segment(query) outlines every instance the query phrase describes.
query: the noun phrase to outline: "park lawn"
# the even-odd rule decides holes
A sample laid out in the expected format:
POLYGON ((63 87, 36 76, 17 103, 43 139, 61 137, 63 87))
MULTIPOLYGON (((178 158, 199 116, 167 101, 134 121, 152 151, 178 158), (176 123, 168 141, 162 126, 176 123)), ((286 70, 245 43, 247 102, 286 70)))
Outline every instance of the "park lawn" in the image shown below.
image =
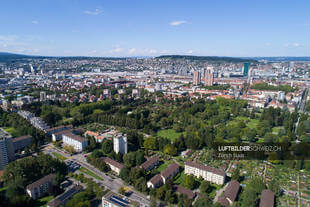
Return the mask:
POLYGON ((277 134, 278 135, 280 130, 285 128, 282 126, 278 126, 280 127, 274 127, 272 128, 272 132, 273 134, 277 134))
POLYGON ((156 172, 160 173, 168 167, 168 165, 169 165, 174 161, 170 160, 166 162, 165 162, 162 164, 157 168, 156 167, 156 172))
POLYGON ((37 200, 36 201, 34 205, 36 207, 46 207, 48 202, 52 200, 54 197, 55 196, 45 196, 47 197, 43 197, 37 200))
POLYGON ((4 127, 3 129, 8 133, 14 137, 17 137, 19 134, 17 130, 15 128, 11 127, 4 127))
POLYGON ((244 121, 250 119, 248 118, 249 117, 240 116, 236 117, 236 120, 239 120, 244 121))
POLYGON ((52 152, 53 155, 60 160, 64 161, 64 160, 68 159, 67 158, 56 152, 52 152))
POLYGON ((182 134, 181 132, 177 132, 173 129, 164 129, 166 130, 161 130, 157 132, 157 135, 160 137, 166 138, 172 141, 174 141, 182 134))
POLYGON ((252 128, 256 128, 259 122, 259 120, 257 119, 250 119, 248 123, 247 124, 246 123, 247 127, 252 128))
POLYGON ((103 181, 104 179, 99 176, 91 171, 83 167, 79 169, 79 171, 88 175, 98 180, 99 180, 103 181))

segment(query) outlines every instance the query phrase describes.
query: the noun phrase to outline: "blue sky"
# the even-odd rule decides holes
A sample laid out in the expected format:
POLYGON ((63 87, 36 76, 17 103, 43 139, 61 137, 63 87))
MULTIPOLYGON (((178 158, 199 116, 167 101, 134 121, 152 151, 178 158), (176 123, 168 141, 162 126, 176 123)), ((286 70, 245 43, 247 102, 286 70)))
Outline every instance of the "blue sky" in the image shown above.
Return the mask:
POLYGON ((96 56, 154 56, 164 54, 208 55, 229 56, 310 56, 310 0, 304 0, 177 0, 62 0, 1 0, 0 13, 0 51, 40 55, 65 56, 77 55, 96 56))

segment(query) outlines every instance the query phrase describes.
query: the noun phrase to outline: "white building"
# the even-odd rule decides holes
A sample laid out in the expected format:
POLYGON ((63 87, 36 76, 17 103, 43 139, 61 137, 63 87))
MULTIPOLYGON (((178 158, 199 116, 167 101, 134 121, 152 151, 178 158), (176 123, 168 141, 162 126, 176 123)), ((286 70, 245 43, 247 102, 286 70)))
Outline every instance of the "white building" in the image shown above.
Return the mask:
POLYGON ((226 175, 224 170, 219 169, 208 166, 198 164, 198 163, 187 161, 185 164, 185 174, 188 175, 193 175, 198 178, 202 177, 203 179, 216 184, 220 185, 224 184, 226 175))
POLYGON ((116 153, 126 154, 128 151, 127 135, 117 134, 119 135, 117 135, 113 138, 113 142, 114 150, 116 153))
POLYGON ((88 140, 80 136, 75 135, 69 132, 68 132, 62 135, 63 144, 64 143, 66 145, 73 146, 76 151, 80 152, 84 150, 88 145, 88 140))

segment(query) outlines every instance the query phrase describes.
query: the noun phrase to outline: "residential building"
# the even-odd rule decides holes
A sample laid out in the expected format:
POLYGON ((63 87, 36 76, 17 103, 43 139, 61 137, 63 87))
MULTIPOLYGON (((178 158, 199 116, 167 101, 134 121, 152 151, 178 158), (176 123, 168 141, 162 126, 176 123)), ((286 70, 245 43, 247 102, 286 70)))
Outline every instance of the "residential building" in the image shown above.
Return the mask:
POLYGON ((14 152, 14 147, 11 136, 1 128, 0 129, 0 170, 3 170, 5 167, 9 162, 14 160, 15 159, 14 152))
POLYGON ((30 198, 37 199, 42 197, 46 194, 51 190, 53 180, 55 176, 54 174, 50 174, 38 180, 33 183, 26 186, 26 191, 30 198))
POLYGON ((147 187, 150 188, 155 188, 160 187, 163 183, 163 182, 162 178, 160 174, 157 174, 151 178, 147 183, 147 187))
POLYGON ((238 181, 234 180, 233 180, 229 182, 224 192, 224 195, 218 199, 218 203, 225 207, 229 207, 233 205, 233 204, 236 200, 240 190, 240 183, 238 181))
POLYGON ((114 151, 117 153, 125 154, 129 151, 128 150, 127 135, 125 134, 126 135, 120 134, 116 135, 113 139, 113 141, 114 151))
POLYGON ((273 192, 272 191, 268 189, 264 189, 262 192, 261 196, 260 203, 259 207, 274 207, 275 200, 274 196, 275 197, 273 192))
POLYGON ((40 99, 41 103, 42 101, 46 101, 46 92, 45 91, 41 91, 40 94, 40 99))
POLYGON ((66 202, 71 199, 74 195, 83 190, 83 187, 80 185, 73 185, 63 193, 59 195, 55 198, 54 199, 47 203, 47 207, 54 207, 65 206, 66 202))
POLYGON ((71 132, 67 132, 62 135, 62 140, 65 145, 73 146, 76 151, 80 152, 85 150, 85 146, 86 148, 88 145, 88 140, 80 136, 71 133, 71 132))
POLYGON ((178 185, 174 185, 173 187, 174 191, 180 194, 186 195, 188 198, 189 199, 194 199, 196 195, 197 194, 192 191, 182 186, 178 185))
POLYGON ((176 163, 173 163, 167 167, 161 174, 162 180, 163 178, 163 183, 165 184, 167 180, 168 180, 174 177, 179 171, 180 166, 176 163))
POLYGON ((159 164, 159 158, 156 156, 154 156, 150 158, 146 161, 139 167, 143 168, 145 171, 149 171, 151 170, 159 164))
POLYGON ((105 157, 101 159, 103 159, 103 160, 111 169, 113 171, 117 174, 119 175, 121 170, 124 166, 120 163, 108 157, 105 157))
POLYGON ((129 201, 124 199, 119 195, 116 194, 112 192, 110 192, 108 193, 102 197, 102 207, 128 207, 132 206, 129 201))
POLYGON ((194 71, 193 74, 193 84, 196 85, 200 85, 201 81, 201 73, 198 71, 194 71))
POLYGON ((220 185, 224 184, 226 176, 225 171, 220 169, 215 168, 208 166, 202 165, 195 162, 187 161, 185 164, 185 174, 189 175, 193 175, 198 178, 201 177, 205 180, 209 181, 216 184, 220 185))
POLYGON ((14 150, 15 152, 21 150, 22 150, 27 147, 31 145, 32 139, 33 138, 29 135, 25 135, 27 136, 23 136, 15 138, 12 140, 14 148, 14 150))
POLYGON ((167 180, 168 180, 174 177, 179 171, 179 165, 175 163, 173 163, 167 167, 161 174, 158 174, 152 177, 147 183, 148 188, 156 188, 167 182, 167 180))

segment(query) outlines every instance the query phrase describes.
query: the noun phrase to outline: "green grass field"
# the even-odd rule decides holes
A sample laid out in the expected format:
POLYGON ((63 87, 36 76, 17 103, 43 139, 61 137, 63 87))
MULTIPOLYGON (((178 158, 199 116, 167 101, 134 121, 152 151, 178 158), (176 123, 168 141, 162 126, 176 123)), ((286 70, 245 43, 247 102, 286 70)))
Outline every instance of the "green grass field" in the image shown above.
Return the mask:
POLYGON ((165 130, 161 130, 157 132, 157 135, 160 137, 166 138, 172 140, 170 141, 175 141, 182 133, 175 132, 175 130, 171 129, 167 129, 165 130))
POLYGON ((55 196, 45 196, 47 197, 40 198, 40 199, 36 201, 34 206, 37 207, 46 207, 48 202, 52 200, 54 197, 55 196))
POLYGON ((67 158, 56 152, 52 152, 53 155, 57 158, 63 161, 67 159, 67 158))
POLYGON ((160 173, 168 167, 168 165, 169 165, 174 161, 171 160, 169 161, 168 161, 162 164, 157 168, 156 167, 156 172, 160 173))
POLYGON ((104 179, 99 176, 91 171, 83 167, 79 169, 79 171, 88 175, 96 179, 103 181, 104 179))

